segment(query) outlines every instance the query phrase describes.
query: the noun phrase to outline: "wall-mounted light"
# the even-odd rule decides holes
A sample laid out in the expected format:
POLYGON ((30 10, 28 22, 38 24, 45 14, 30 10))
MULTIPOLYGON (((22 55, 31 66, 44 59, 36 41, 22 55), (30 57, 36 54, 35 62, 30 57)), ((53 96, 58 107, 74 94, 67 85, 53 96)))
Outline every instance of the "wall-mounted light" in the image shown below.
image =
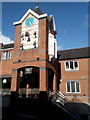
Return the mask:
POLYGON ((63 79, 60 79, 60 83, 62 80, 63 79))
POLYGON ((7 83, 7 79, 3 79, 3 82, 4 84, 7 83))
POLYGON ((84 80, 84 76, 82 76, 81 79, 84 80))

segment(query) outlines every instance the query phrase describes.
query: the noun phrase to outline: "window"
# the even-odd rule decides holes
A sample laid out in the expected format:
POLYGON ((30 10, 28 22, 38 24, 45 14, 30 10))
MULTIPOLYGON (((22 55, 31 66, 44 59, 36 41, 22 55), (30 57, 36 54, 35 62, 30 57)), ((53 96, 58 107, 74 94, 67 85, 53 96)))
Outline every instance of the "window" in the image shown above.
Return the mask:
POLYGON ((78 81, 67 81, 66 84, 66 92, 69 93, 80 93, 80 82, 78 81))
POLYGON ((51 32, 53 29, 53 20, 52 18, 49 24, 51 25, 49 25, 50 29, 51 32))
POLYGON ((65 65, 66 69, 69 69, 69 62, 66 62, 66 67, 65 65))
POLYGON ((78 61, 66 61, 65 64, 65 70, 78 70, 79 69, 78 65, 78 61))
POLYGON ((11 77, 7 78, 2 78, 2 85, 1 83, 2 87, 2 88, 6 89, 10 89, 11 85, 11 77))
POLYGON ((32 68, 25 68, 25 74, 32 74, 32 68))
POLYGON ((4 51, 6 52, 2 52, 2 59, 10 59, 11 57, 11 51, 4 51))

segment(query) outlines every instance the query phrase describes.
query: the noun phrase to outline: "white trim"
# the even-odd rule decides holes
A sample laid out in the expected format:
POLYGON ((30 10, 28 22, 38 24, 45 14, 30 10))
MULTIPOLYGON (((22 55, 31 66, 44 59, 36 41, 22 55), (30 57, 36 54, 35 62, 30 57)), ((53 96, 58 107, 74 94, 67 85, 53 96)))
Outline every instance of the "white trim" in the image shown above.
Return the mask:
POLYGON ((49 15, 46 14, 42 14, 44 15, 40 15, 39 18, 47 17, 49 15))
POLYGON ((11 59, 11 51, 3 51, 2 54, 2 59, 1 57, 2 60, 11 59), (4 53, 4 57, 3 55, 4 53))
POLYGON ((55 32, 56 30, 55 20, 53 16, 53 26, 55 32))
POLYGON ((13 22, 13 25, 21 24, 23 21, 28 15, 30 13, 35 16, 35 17, 39 19, 45 17, 49 16, 46 14, 39 15, 32 10, 30 8, 25 14, 19 21, 15 22, 13 22))
POLYGON ((1 52, 8 50, 10 50, 14 49, 14 47, 12 48, 1 49, 1 52))
POLYGON ((53 30, 56 31, 56 29, 55 20, 53 15, 49 15, 49 19, 50 17, 49 21, 51 21, 52 18, 53 21, 53 30))
POLYGON ((81 93, 81 88, 80 81, 78 80, 67 80, 66 83, 66 93, 74 94, 78 94, 81 93), (71 86, 71 82, 75 82, 75 92, 72 92, 71 86), (67 83, 70 83, 70 92, 67 91, 67 83), (79 83, 79 92, 76 91, 76 83, 79 83))
POLYGON ((64 62, 65 70, 66 71, 78 71, 79 69, 79 61, 78 60, 74 60, 72 61, 66 61, 64 62), (70 67, 70 62, 73 62, 73 66, 74 68, 72 70, 70 67), (75 69, 75 64, 74 63, 77 62, 78 63, 78 67, 75 69), (66 67, 66 62, 68 62, 69 66, 68 70, 66 67))

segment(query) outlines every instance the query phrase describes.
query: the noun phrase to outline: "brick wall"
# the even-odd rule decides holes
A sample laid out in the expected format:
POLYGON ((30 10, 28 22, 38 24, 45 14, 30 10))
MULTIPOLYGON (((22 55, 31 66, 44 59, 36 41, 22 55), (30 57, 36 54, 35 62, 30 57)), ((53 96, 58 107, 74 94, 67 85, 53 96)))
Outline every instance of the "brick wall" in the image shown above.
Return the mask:
POLYGON ((82 58, 84 59, 78 59, 64 60, 60 61, 61 67, 61 75, 62 81, 60 85, 60 91, 64 94, 70 99, 81 102, 88 102, 88 98, 90 89, 89 86, 88 71, 88 60, 90 60, 90 59, 85 58, 87 59, 82 58), (74 94, 68 93, 66 93, 66 81, 68 80, 77 80, 75 81, 79 80, 80 82, 80 86, 81 92, 79 93, 74 94), (75 71, 65 71, 65 61, 73 61, 76 60, 79 62, 79 70, 75 71))
POLYGON ((16 26, 15 38, 15 42, 14 49, 12 53, 12 71, 16 71, 16 73, 14 72, 12 72, 12 78, 11 89, 12 91, 16 91, 18 89, 16 84, 18 84, 17 81, 17 70, 20 68, 29 66, 33 66, 38 67, 40 68, 39 72, 40 76, 40 83, 39 81, 40 85, 39 84, 40 88, 40 91, 47 91, 48 89, 48 72, 47 68, 52 68, 56 73, 56 66, 55 68, 54 64, 50 64, 48 60, 48 22, 46 18, 42 18, 44 19, 40 19, 39 24, 39 46, 40 47, 26 50, 20 50, 20 46, 21 42, 20 44, 21 30, 21 25, 16 26))

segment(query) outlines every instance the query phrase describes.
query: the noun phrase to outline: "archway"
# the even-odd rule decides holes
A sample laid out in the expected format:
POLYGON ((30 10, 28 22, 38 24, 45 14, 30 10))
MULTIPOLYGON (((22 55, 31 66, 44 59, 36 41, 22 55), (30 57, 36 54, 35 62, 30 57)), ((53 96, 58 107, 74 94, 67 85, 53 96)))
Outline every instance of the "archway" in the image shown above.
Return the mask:
POLYGON ((20 75, 19 86, 19 93, 22 94, 27 94, 27 93, 26 89, 30 89, 28 90, 32 91, 32 94, 35 94, 35 91, 38 90, 39 90, 39 67, 28 66, 28 67, 19 68, 20 75))

